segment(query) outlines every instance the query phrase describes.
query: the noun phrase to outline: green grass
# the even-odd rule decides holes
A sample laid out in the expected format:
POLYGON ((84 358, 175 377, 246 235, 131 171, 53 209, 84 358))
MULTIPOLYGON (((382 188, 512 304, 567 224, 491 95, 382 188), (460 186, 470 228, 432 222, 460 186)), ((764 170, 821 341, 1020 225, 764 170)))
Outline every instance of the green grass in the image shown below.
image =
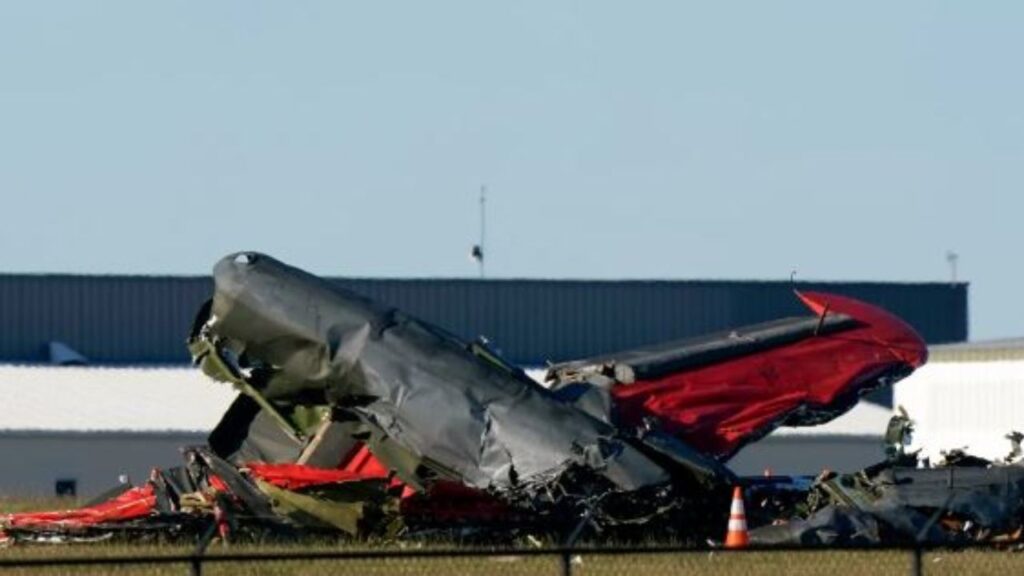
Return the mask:
MULTIPOLYGON (((792 574, 797 576, 824 574, 839 576, 847 574, 904 575, 910 571, 911 553, 898 551, 845 551, 753 552, 694 551, 677 553, 612 555, 584 554, 573 559, 572 573, 580 576, 685 574, 704 573, 746 575, 792 574)), ((229 574, 283 576, 314 574, 388 575, 395 574, 462 574, 488 576, 540 576, 561 574, 561 558, 542 556, 523 557, 500 551, 486 558, 394 558, 367 560, 268 561, 244 563, 207 563, 203 569, 203 574, 229 574)), ((193 548, 186 544, 118 543, 103 542, 84 544, 45 544, 17 545, 0 550, 0 560, 188 555, 193 548)), ((976 551, 928 552, 922 559, 924 573, 929 575, 988 574, 1001 576, 1024 573, 1024 554, 1001 551, 976 551)), ((369 544, 319 539, 301 543, 233 544, 213 543, 207 555, 285 553, 377 549, 399 551, 423 546, 409 543, 369 544)), ((0 569, 0 576, 29 574, 40 575, 115 574, 183 575, 190 572, 186 563, 173 564, 78 566, 0 569)), ((49 499, 22 500, 0 499, 0 514, 15 511, 74 507, 73 501, 49 499)))
MULTIPOLYGON (((894 551, 867 552, 839 551, 726 553, 704 551, 667 554, 599 555, 583 555, 573 559, 573 573, 580 575, 640 574, 644 575, 705 573, 747 575, 771 574, 816 575, 869 574, 873 576, 907 574, 910 569, 910 553, 894 551)), ((537 576, 561 574, 560 559, 553 557, 519 557, 501 553, 489 558, 396 558, 344 561, 287 561, 221 564, 212 562, 204 566, 203 574, 283 575, 316 574, 388 575, 393 574, 462 574, 488 576, 537 576)), ((938 575, 979 574, 1004 575, 1024 573, 1024 555, 1001 551, 965 551, 925 554, 923 560, 924 573, 938 575)), ((188 547, 141 545, 100 545, 83 546, 63 545, 16 547, 0 551, 0 558, 56 558, 136 555, 170 555, 188 553, 188 547)), ((159 565, 64 567, 3 570, 3 574, 133 574, 182 575, 188 573, 188 566, 181 564, 159 565)), ((209 552, 212 556, 225 553, 264 553, 298 551, 307 552, 337 549, 320 545, 228 546, 215 545, 209 552)))
POLYGON ((0 496, 0 515, 11 513, 34 511, 44 511, 76 508, 80 505, 80 501, 74 498, 62 497, 42 497, 16 498, 0 496))

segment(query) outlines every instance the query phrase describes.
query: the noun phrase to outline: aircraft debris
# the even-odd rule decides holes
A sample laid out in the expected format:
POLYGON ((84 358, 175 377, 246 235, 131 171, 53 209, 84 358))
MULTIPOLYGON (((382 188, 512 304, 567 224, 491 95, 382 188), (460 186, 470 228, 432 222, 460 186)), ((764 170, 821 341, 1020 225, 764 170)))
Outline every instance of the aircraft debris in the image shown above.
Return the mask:
MULTIPOLYGON (((763 525, 750 531, 751 541, 760 544, 843 544, 918 543, 941 544, 969 542, 1020 542, 1024 529, 1024 466, 1017 463, 993 462, 956 449, 945 453, 945 460, 934 466, 917 460, 915 454, 896 454, 885 461, 852 474, 826 473, 816 479, 803 500, 773 509, 776 518, 768 525, 763 525)), ((904 412, 893 419, 897 425, 890 423, 889 431, 909 422, 904 412)))
MULTIPOLYGON (((725 530, 723 511, 738 480, 725 464, 736 451, 780 426, 814 426, 848 411, 863 394, 902 379, 927 360, 923 340, 891 313, 849 298, 824 293, 796 293, 812 314, 685 340, 551 366, 545 388, 479 342, 467 343, 442 329, 261 254, 241 253, 224 258, 214 268, 215 294, 198 313, 187 342, 195 363, 212 379, 232 385, 241 393, 209 436, 209 446, 187 449, 185 466, 155 473, 143 486, 126 489, 106 502, 76 511, 12 515, 0 520, 0 528, 15 540, 173 527, 177 532, 218 532, 227 537, 254 530, 284 531, 327 530, 358 537, 395 535, 453 526, 530 526, 577 536, 586 528, 599 533, 668 527, 697 542, 725 530)), ((817 483, 810 494, 860 496, 851 486, 817 483)), ((884 469, 863 479, 867 487, 888 486, 884 469)), ((776 504, 797 499, 790 493, 776 504)))

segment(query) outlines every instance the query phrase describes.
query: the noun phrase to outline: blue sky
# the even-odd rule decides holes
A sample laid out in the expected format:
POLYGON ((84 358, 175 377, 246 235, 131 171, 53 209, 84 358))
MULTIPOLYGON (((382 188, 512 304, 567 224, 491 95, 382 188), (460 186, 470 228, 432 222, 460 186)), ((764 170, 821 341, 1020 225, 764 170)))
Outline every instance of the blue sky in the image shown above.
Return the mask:
POLYGON ((607 278, 787 278, 794 268, 802 279, 912 281, 947 280, 946 250, 960 253, 960 277, 971 282, 972 338, 1024 335, 1023 279, 1017 256, 1024 201, 1024 78, 1019 69, 1024 46, 1024 3, 889 2, 643 2, 71 2, 9 2, 0 6, 0 182, 4 221, 0 229, 0 270, 33 272, 206 273, 220 255, 237 249, 258 249, 321 274, 472 277, 477 271, 466 255, 478 232, 476 193, 488 185, 488 271, 491 276, 607 278))

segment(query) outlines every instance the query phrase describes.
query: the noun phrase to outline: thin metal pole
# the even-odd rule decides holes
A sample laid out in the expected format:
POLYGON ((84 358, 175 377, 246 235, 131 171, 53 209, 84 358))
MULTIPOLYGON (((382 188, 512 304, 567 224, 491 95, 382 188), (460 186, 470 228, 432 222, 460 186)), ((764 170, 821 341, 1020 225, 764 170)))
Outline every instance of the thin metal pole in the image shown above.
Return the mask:
POLYGON ((480 246, 479 270, 480 278, 484 278, 485 274, 485 260, 487 253, 485 248, 486 228, 486 186, 482 184, 480 191, 480 233, 479 248, 480 246))
POLYGON ((561 557, 562 563, 562 572, 563 576, 571 576, 572 572, 572 565, 570 552, 567 550, 563 550, 561 557))
POLYGON ((922 551, 920 546, 915 546, 912 551, 911 576, 921 576, 922 572, 922 563, 921 561, 922 551))
POLYGON ((198 538, 196 545, 190 558, 192 576, 201 576, 202 572, 202 566, 203 558, 210 544, 217 533, 217 522, 211 522, 206 531, 198 538))

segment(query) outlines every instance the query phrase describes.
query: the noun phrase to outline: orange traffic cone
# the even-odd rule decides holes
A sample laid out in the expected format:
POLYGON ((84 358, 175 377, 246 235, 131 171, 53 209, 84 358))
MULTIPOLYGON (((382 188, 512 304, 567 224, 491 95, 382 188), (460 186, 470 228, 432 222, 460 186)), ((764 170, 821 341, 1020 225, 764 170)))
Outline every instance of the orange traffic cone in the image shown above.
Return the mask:
POLYGON ((741 486, 736 486, 733 493, 728 524, 727 532, 724 544, 724 548, 745 548, 749 543, 749 538, 746 521, 742 490, 741 486))

